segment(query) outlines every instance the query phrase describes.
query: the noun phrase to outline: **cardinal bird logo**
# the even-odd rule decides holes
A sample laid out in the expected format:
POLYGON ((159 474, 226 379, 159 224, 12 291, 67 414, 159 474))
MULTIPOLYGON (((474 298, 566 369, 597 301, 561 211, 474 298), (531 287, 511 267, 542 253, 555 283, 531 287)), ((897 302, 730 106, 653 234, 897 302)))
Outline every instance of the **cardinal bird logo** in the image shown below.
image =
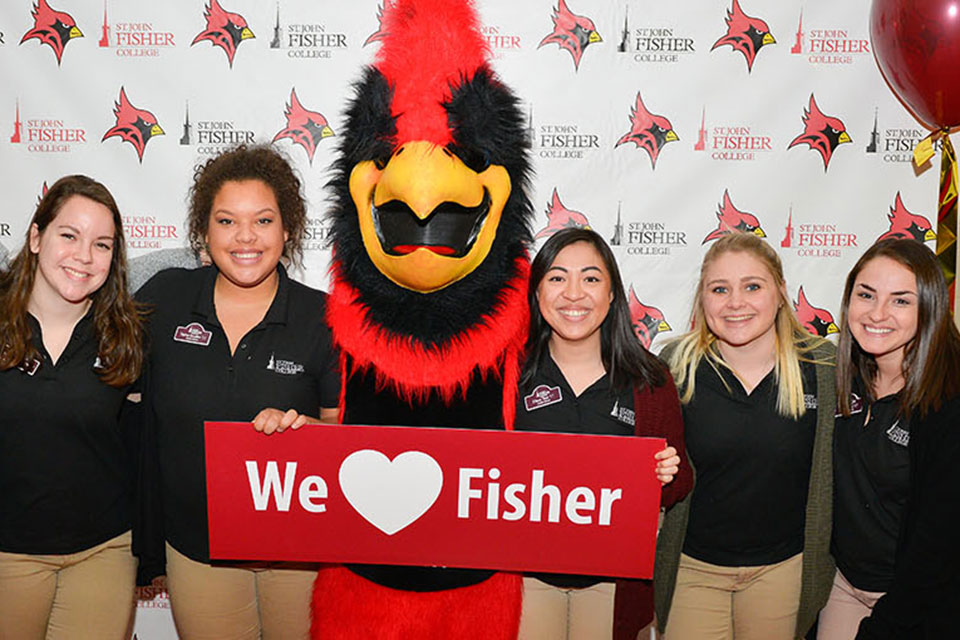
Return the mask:
POLYGON ((277 133, 271 142, 275 142, 284 138, 288 138, 305 149, 311 165, 317 146, 322 139, 333 136, 334 132, 323 115, 318 112, 310 111, 304 108, 300 102, 294 89, 292 89, 290 101, 286 108, 285 115, 287 119, 286 127, 277 133))
POLYGON ((719 221, 718 227, 709 233, 704 239, 702 244, 718 239, 723 236, 733 232, 752 233, 760 237, 766 237, 757 217, 750 213, 738 210, 733 204, 726 189, 716 215, 719 221))
POLYGON ((895 203, 891 208, 888 216, 890 227, 877 241, 893 238, 906 239, 914 239, 920 242, 924 242, 936 239, 936 235, 932 228, 931 222, 925 217, 911 213, 903 205, 900 192, 898 191, 895 198, 895 203))
POLYGON ((39 204, 46 195, 49 189, 47 181, 43 181, 41 192, 38 196, 37 204, 39 204))
POLYGON ((206 28, 197 35, 192 42, 191 46, 208 39, 214 46, 222 47, 227 57, 231 68, 237 48, 242 41, 255 37, 242 15, 225 11, 220 5, 218 0, 211 0, 206 8, 204 15, 207 21, 206 28))
POLYGON ((728 11, 725 21, 727 25, 727 33, 716 41, 710 50, 712 51, 723 45, 730 45, 734 51, 738 51, 744 55, 748 68, 748 73, 752 71, 752 66, 758 52, 763 45, 775 44, 775 40, 766 22, 761 19, 746 15, 740 7, 738 0, 733 0, 731 7, 728 11))
POLYGON ((621 137, 615 145, 615 148, 627 142, 633 142, 636 146, 645 150, 650 157, 652 168, 655 169, 656 162, 663 145, 669 142, 678 141, 679 138, 668 119, 662 116, 651 114, 644 105, 640 92, 637 92, 636 105, 632 108, 630 117, 631 127, 629 131, 621 137))
POLYGON ((629 307, 633 331, 645 348, 649 350, 653 340, 659 333, 673 330, 665 320, 663 313, 655 307, 644 305, 638 298, 631 284, 629 291, 629 307))
POLYGON ((392 0, 385 0, 379 5, 377 14, 378 24, 377 30, 367 37, 362 46, 367 46, 367 45, 377 41, 382 41, 387 35, 383 27, 383 18, 385 10, 390 10, 392 5, 392 0))
POLYGON ((827 169, 834 150, 841 144, 853 142, 847 131, 844 124, 840 119, 824 115, 818 107, 813 94, 811 94, 809 106, 804 112, 803 121, 805 125, 804 132, 798 136, 788 145, 788 149, 801 144, 807 144, 809 148, 818 152, 822 156, 825 172, 827 169))
POLYGON ((51 8, 45 0, 38 0, 32 11, 32 15, 34 19, 34 26, 23 35, 20 44, 34 38, 38 39, 41 43, 49 45, 56 55, 58 66, 60 65, 64 49, 67 43, 74 38, 83 37, 72 16, 64 12, 57 11, 51 8))
POLYGON ((584 16, 580 16, 572 13, 567 6, 565 0, 560 0, 552 16, 554 31, 544 37, 538 46, 538 49, 547 44, 553 43, 566 50, 572 55, 576 71, 578 70, 580 61, 587 46, 591 44, 603 41, 592 20, 584 16))
POLYGON ((558 231, 567 228, 590 228, 589 222, 585 215, 580 212, 567 209, 563 204, 560 199, 556 188, 554 188, 551 201, 546 212, 549 224, 534 235, 534 240, 548 238, 558 231))
POLYGON ((165 133, 158 123, 156 118, 151 112, 135 107, 128 99, 125 93, 125 89, 121 87, 119 99, 115 104, 114 113, 117 123, 105 133, 101 141, 102 142, 111 137, 118 136, 124 141, 131 143, 137 151, 138 157, 141 163, 147 142, 153 137, 165 133))
POLYGON ((801 285, 798 294, 798 299, 794 304, 794 308, 797 317, 803 327, 812 334, 822 337, 825 337, 831 334, 839 333, 839 329, 832 315, 828 310, 816 307, 810 304, 805 295, 801 285))

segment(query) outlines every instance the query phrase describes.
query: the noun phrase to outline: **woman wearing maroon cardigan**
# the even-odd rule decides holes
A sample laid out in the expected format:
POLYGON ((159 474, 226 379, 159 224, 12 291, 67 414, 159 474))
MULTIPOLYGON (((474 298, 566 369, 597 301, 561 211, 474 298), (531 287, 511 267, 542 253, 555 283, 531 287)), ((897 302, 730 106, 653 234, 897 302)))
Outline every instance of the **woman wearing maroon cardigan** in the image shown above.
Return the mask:
MULTIPOLYGON (((518 399, 516 429, 601 435, 652 436, 665 438, 669 446, 657 454, 656 474, 664 486, 662 504, 668 509, 692 488, 692 471, 685 458, 682 420, 678 396, 669 372, 659 360, 644 349, 632 330, 628 304, 614 256, 600 236, 587 229, 565 229, 550 237, 532 263, 529 292, 531 319, 526 358, 518 399)), ((615 579, 598 576, 539 574, 524 578, 524 601, 520 632, 520 640, 565 638, 569 640, 635 639, 639 630, 653 619, 652 588, 649 581, 615 579)), ((604 464, 599 460, 584 463, 604 464)))

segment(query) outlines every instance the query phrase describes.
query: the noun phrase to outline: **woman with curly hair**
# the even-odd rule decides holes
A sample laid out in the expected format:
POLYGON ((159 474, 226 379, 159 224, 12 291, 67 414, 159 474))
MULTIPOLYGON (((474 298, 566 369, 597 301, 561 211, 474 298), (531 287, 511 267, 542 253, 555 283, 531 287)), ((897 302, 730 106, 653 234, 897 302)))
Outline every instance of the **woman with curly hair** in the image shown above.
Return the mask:
POLYGON ((658 556, 654 577, 659 625, 665 626, 665 640, 788 640, 805 637, 829 591, 833 568, 829 555, 831 491, 831 449, 835 401, 831 344, 808 334, 797 321, 787 294, 780 258, 768 244, 755 235, 734 232, 716 241, 704 255, 693 307, 692 330, 666 346, 661 356, 668 362, 678 385, 683 409, 687 449, 696 474, 696 486, 688 499, 668 513, 658 541, 658 556))
POLYGON ((252 421, 255 429, 268 434, 314 422, 335 422, 340 385, 325 316, 325 294, 290 280, 280 259, 299 261, 306 217, 300 182, 286 160, 271 147, 239 147, 208 161, 194 178, 188 222, 191 245, 208 253, 213 264, 197 270, 169 269, 154 276, 137 294, 151 309, 149 359, 143 383, 148 451, 153 449, 162 518, 151 527, 144 520, 144 537, 136 542, 144 565, 140 581, 162 571, 160 550, 165 550, 167 583, 179 636, 189 639, 308 638, 310 593, 316 569, 288 565, 212 564, 209 557, 204 462, 204 421, 252 421))
POLYGON ((25 244, 5 271, 0 272, 0 639, 125 639, 133 610, 136 561, 131 552, 132 496, 129 457, 119 414, 129 387, 139 376, 143 359, 141 313, 127 293, 125 252, 121 218, 115 199, 101 183, 80 174, 58 179, 40 201, 28 229, 25 244))

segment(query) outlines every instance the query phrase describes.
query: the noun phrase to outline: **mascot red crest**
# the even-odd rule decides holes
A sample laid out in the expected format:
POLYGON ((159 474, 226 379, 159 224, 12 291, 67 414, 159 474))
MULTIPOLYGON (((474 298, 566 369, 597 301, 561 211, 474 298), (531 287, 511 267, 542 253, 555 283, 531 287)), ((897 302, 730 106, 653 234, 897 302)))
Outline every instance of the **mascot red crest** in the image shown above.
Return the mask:
MULTIPOLYGON (((520 362, 528 319, 526 296, 531 207, 525 193, 530 172, 524 118, 517 99, 497 78, 487 63, 488 53, 473 4, 462 0, 394 0, 383 3, 380 52, 355 86, 356 95, 348 106, 330 186, 333 191, 330 238, 333 251, 328 319, 341 356, 343 423, 512 429, 520 362)), ((515 638, 519 619, 521 584, 518 576, 476 570, 366 565, 321 570, 314 590, 314 638, 515 638)))
POLYGON ((737 209, 732 202, 727 190, 725 190, 722 203, 716 214, 719 222, 718 227, 705 237, 702 244, 718 239, 724 235, 734 232, 752 233, 760 237, 766 237, 758 218, 752 214, 737 209))
POLYGON ((933 230, 931 222, 925 217, 909 212, 903 204, 900 192, 898 191, 895 198, 894 206, 890 208, 888 218, 890 222, 890 228, 876 240, 878 241, 893 238, 913 239, 920 242, 924 242, 936 239, 936 234, 933 230))
POLYGON ((560 199, 556 188, 554 188, 551 201, 548 207, 547 213, 548 225, 536 233, 534 239, 543 239, 548 238, 558 231, 565 228, 590 228, 589 222, 585 215, 580 212, 567 209, 560 199))

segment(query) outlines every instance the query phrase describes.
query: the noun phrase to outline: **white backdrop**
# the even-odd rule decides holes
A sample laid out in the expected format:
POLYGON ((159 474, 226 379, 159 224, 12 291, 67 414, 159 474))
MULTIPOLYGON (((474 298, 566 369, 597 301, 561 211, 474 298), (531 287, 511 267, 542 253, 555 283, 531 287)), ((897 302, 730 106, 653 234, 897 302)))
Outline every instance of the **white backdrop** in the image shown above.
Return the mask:
MULTIPOLYGON (((536 208, 535 230, 541 238, 567 220, 590 225, 612 242, 626 280, 642 304, 660 311, 673 330, 654 337, 653 348, 686 326, 696 273, 709 236, 725 218, 757 223, 784 258, 790 295, 796 300, 801 286, 810 303, 837 316, 843 277, 864 248, 912 213, 922 227, 936 222, 937 169, 916 173, 910 164, 912 147, 926 134, 883 83, 868 42, 868 0, 742 0, 744 16, 731 17, 731 30, 745 21, 773 37, 752 58, 724 43, 731 0, 568 0, 567 8, 602 38, 576 56, 545 39, 553 32, 558 0, 483 0, 478 7, 492 49, 494 68, 522 99, 528 116, 536 174, 530 196, 536 208), (621 138, 630 131, 638 94, 655 121, 676 135, 654 154, 621 138), (827 155, 800 141, 812 95, 838 140, 846 138, 827 155), (890 220, 899 193, 903 209, 890 220)), ((185 246, 185 197, 195 166, 236 141, 268 142, 287 126, 286 112, 294 90, 304 109, 321 114, 335 134, 318 142, 314 154, 288 139, 278 140, 304 179, 310 222, 305 269, 294 276, 326 289, 326 182, 351 84, 379 45, 365 42, 378 28, 379 0, 221 0, 255 36, 241 41, 230 60, 225 49, 198 38, 206 29, 206 0, 49 0, 61 23, 78 29, 62 49, 31 34, 53 20, 45 6, 33 17, 34 0, 4 0, 0 12, 0 244, 16 250, 44 185, 67 173, 89 173, 113 191, 125 216, 130 256, 185 246), (150 137, 142 148, 109 133, 119 120, 114 111, 123 93, 145 122, 156 122, 165 133, 150 137)), ((163 594, 140 603, 136 632, 140 640, 175 638, 163 594)))

